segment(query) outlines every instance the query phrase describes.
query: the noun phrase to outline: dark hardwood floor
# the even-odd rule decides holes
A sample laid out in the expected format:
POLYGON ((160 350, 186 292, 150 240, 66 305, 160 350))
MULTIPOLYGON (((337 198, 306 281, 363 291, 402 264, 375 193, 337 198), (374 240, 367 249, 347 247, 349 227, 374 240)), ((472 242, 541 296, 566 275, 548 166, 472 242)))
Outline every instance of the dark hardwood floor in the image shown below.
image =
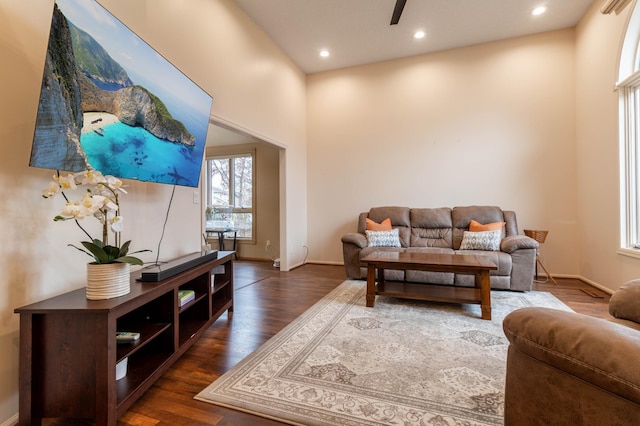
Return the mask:
MULTIPOLYGON (((230 320, 225 314, 209 328, 201 339, 178 361, 118 420, 118 426, 233 425, 270 426, 283 424, 278 422, 195 400, 192 398, 217 378, 253 351, 346 279, 343 266, 335 266, 307 264, 289 272, 281 272, 269 262, 237 261, 235 265, 235 310, 230 320)), ((557 279, 559 286, 551 283, 534 283, 534 290, 550 292, 577 312, 596 317, 609 318, 608 305, 609 295, 581 281, 573 279, 557 279), (585 289, 602 297, 595 298, 580 290, 585 289)), ((47 425, 90 425, 90 422, 49 421, 47 425)))

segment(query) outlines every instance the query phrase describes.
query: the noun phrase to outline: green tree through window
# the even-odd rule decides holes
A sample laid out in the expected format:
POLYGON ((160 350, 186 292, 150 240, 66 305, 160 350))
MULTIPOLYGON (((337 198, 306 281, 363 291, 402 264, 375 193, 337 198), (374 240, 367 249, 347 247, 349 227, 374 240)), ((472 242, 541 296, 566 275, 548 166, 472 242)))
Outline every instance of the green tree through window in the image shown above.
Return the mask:
POLYGON ((207 182, 208 186, 207 201, 207 222, 213 222, 214 227, 225 227, 238 229, 238 238, 247 239, 252 239, 254 234, 253 227, 254 222, 253 211, 254 184, 253 180, 254 172, 254 153, 239 154, 207 158, 207 182))

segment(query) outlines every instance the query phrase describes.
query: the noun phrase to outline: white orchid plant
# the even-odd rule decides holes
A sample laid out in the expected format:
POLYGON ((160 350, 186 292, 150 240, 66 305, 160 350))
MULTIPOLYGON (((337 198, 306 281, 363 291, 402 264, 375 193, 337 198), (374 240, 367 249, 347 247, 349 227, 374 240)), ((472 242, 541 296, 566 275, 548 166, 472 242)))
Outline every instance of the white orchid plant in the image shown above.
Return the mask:
MULTIPOLYGON (((77 173, 70 173, 65 176, 57 173, 42 194, 43 198, 52 198, 59 193, 64 197, 66 203, 60 214, 54 217, 53 221, 61 221, 74 220, 83 232, 89 237, 90 241, 82 241, 83 249, 72 244, 68 245, 94 258, 95 262, 100 264, 117 263, 128 263, 134 265, 143 265, 142 260, 128 254, 131 240, 121 244, 121 232, 123 228, 123 218, 120 211, 119 194, 127 194, 122 185, 122 181, 110 175, 104 175, 96 170, 88 170, 77 173), (103 226, 102 239, 94 239, 78 222, 86 216, 94 216, 103 226), (71 191, 83 186, 87 188, 80 200, 70 200, 64 191, 71 191), (109 245, 109 231, 114 233, 114 243, 109 245)), ((143 252, 151 250, 140 250, 131 254, 143 252)))

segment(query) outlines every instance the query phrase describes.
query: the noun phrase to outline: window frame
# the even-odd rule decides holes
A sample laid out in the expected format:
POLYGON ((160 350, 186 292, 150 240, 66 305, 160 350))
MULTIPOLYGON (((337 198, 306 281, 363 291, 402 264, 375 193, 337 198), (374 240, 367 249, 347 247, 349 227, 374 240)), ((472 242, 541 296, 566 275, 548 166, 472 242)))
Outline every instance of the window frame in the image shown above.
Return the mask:
POLYGON ((640 69, 639 56, 640 36, 636 33, 630 34, 628 30, 625 38, 625 42, 621 53, 619 74, 622 79, 615 85, 618 92, 620 172, 620 236, 619 253, 630 256, 640 258, 640 196, 638 192, 640 188, 640 133, 640 69))
POLYGON ((626 28, 623 42, 620 50, 617 88, 618 96, 618 117, 620 204, 620 237, 618 253, 624 255, 640 259, 640 193, 640 136, 640 8, 635 4, 626 28))
POLYGON ((207 152, 205 156, 206 184, 206 209, 212 208, 211 173, 211 160, 226 160, 230 161, 230 174, 233 178, 233 184, 231 181, 229 190, 230 202, 235 193, 235 174, 231 172, 233 165, 231 160, 235 158, 246 157, 251 157, 252 183, 252 195, 251 193, 252 205, 250 208, 244 207, 227 207, 231 213, 251 213, 251 237, 242 236, 238 233, 237 242, 256 242, 256 226, 257 222, 256 203, 257 196, 255 176, 256 177, 256 148, 244 148, 236 151, 230 151, 222 153, 211 153, 207 152))

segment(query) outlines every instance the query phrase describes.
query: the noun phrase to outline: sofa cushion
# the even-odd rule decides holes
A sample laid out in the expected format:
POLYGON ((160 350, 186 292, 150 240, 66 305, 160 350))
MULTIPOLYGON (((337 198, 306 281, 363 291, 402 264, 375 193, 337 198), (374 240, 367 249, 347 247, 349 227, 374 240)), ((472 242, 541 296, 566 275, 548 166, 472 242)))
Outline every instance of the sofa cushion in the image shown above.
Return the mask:
POLYGON ((368 247, 401 247, 398 229, 393 229, 385 231, 374 231, 366 230, 365 232, 368 242, 368 247))
POLYGON ((451 208, 418 208, 410 210, 411 230, 411 236, 410 247, 431 247, 452 248, 452 233, 451 208))
POLYGON ((366 218, 366 230, 377 231, 384 231, 391 230, 392 228, 390 217, 385 219, 379 223, 378 223, 373 220, 369 218, 366 218))
POLYGON ((463 239, 460 246, 460 250, 473 250, 496 251, 500 249, 500 244, 502 231, 499 228, 498 230, 477 232, 464 231, 463 235, 463 239))
POLYGON ((403 248, 393 247, 366 247, 361 250, 360 249, 359 258, 362 265, 366 265, 366 262, 363 262, 361 259, 372 253, 377 251, 388 252, 403 252, 407 250, 408 249, 403 248))
MULTIPOLYGON (((513 267, 513 259, 511 255, 507 253, 500 251, 480 251, 476 250, 470 251, 463 250, 459 250, 454 252, 457 254, 469 254, 486 256, 490 260, 499 268, 496 270, 491 270, 489 275, 504 276, 510 277, 513 267)), ((473 274, 471 277, 473 278, 473 274)))

